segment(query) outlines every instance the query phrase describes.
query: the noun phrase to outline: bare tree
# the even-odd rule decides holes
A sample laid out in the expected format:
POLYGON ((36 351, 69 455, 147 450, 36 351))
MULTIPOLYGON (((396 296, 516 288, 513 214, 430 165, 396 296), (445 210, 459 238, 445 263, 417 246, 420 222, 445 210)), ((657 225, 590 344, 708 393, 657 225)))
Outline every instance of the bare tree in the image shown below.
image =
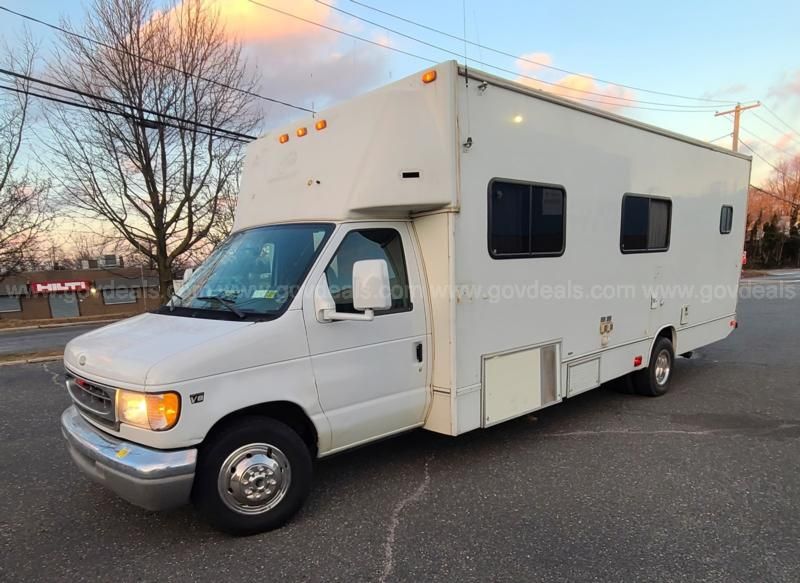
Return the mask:
MULTIPOLYGON (((50 184, 36 175, 29 166, 21 161, 21 153, 25 141, 24 136, 31 119, 31 98, 28 92, 30 88, 27 81, 16 79, 5 84, 10 88, 0 90, 0 167, 0 278, 20 269, 36 258, 38 238, 48 222, 47 199, 50 184)), ((36 47, 29 37, 25 36, 13 47, 3 46, 3 62, 6 68, 30 76, 33 71, 36 59, 36 47)))
POLYGON ((232 173, 232 179, 226 184, 224 189, 220 192, 218 214, 218 220, 210 231, 208 237, 209 249, 203 250, 206 254, 228 237, 233 227, 236 205, 240 188, 241 164, 239 161, 238 167, 232 173))
MULTIPOLYGON (((63 234, 59 234, 58 238, 51 237, 53 251, 50 259, 51 263, 65 269, 81 269, 85 261, 97 260, 106 255, 112 255, 123 258, 124 263, 128 263, 133 254, 130 244, 125 240, 120 238, 118 233, 105 235, 101 233, 84 230, 73 229, 65 238, 63 234)), ((133 263, 137 266, 141 261, 133 263)))
POLYGON ((796 225, 798 221, 798 214, 800 214, 800 156, 783 160, 776 164, 772 173, 765 183, 764 190, 772 194, 774 198, 782 202, 784 210, 788 213, 789 219, 791 225, 796 225))
POLYGON ((161 13, 154 10, 151 0, 94 0, 85 17, 83 37, 64 36, 51 67, 59 83, 105 99, 82 98, 94 111, 58 106, 50 114, 50 126, 56 142, 63 193, 70 204, 85 216, 107 222, 158 270, 163 302, 171 294, 173 267, 182 256, 203 245, 223 214, 221 200, 238 171, 244 142, 234 139, 229 132, 245 133, 254 130, 258 117, 251 98, 256 79, 247 72, 239 43, 229 40, 216 13, 199 0, 186 0, 161 13))
POLYGON ((800 155, 782 160, 773 166, 772 174, 763 182, 763 187, 750 186, 748 202, 748 224, 750 231, 748 254, 767 266, 779 266, 793 260, 795 265, 800 266, 800 155), (754 218, 754 222, 750 223, 750 218, 754 218))

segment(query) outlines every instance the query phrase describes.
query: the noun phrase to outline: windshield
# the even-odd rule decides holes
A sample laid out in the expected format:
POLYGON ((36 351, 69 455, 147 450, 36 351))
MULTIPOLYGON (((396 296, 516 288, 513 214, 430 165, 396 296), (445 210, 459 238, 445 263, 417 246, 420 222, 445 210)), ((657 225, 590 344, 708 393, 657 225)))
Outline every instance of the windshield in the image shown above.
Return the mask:
POLYGON ((233 319, 259 319, 276 316, 286 309, 302 283, 313 262, 333 228, 331 224, 292 224, 258 227, 235 233, 218 246, 161 310, 165 313, 233 319))

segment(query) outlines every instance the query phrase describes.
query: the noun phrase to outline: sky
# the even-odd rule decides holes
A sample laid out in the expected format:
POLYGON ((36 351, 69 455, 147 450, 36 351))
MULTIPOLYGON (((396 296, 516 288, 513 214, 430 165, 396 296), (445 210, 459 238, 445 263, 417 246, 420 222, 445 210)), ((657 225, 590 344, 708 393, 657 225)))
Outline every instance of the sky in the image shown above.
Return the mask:
MULTIPOLYGON (((428 61, 397 52, 403 51, 436 61, 453 59, 464 62, 465 43, 369 9, 373 7, 448 33, 493 48, 524 59, 506 56, 468 44, 465 55, 473 67, 571 97, 597 100, 589 104, 730 148, 732 121, 713 114, 728 107, 720 103, 679 98, 646 91, 746 103, 759 100, 765 105, 742 114, 742 140, 757 153, 753 165, 753 183, 760 184, 780 159, 800 152, 800 96, 800 4, 797 0, 724 2, 715 0, 656 2, 650 1, 394 0, 323 0, 329 6, 314 0, 258 0, 263 4, 372 41, 372 45, 242 0, 202 0, 219 9, 230 37, 242 40, 249 62, 261 72, 262 81, 259 93, 316 110, 427 67, 428 61), (440 50, 393 33, 351 15, 359 16, 447 50, 440 50), (583 76, 551 70, 541 65, 554 66, 583 76), (604 83, 600 79, 629 86, 604 83)), ((84 12, 81 0, 0 0, 1 5, 53 23, 64 17, 79 27, 84 12)), ((299 112, 273 103, 264 107, 264 128, 284 123, 299 112)), ((0 37, 11 38, 22 28, 22 19, 0 11, 0 37)), ((30 33, 47 47, 58 33, 30 22, 30 33)), ((166 6, 166 0, 156 0, 156 5, 166 6)))

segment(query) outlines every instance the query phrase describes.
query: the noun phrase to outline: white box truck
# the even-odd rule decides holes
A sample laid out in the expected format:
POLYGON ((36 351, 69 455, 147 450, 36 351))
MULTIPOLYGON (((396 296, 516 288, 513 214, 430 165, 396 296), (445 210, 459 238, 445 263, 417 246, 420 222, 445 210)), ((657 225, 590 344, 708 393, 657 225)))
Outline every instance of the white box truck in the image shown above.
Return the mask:
POLYGON ((213 526, 232 533, 254 533, 282 525, 301 505, 311 486, 312 460, 418 427, 453 436, 513 419, 620 378, 642 395, 662 395, 669 386, 675 357, 725 337, 734 329, 750 167, 749 157, 447 62, 257 139, 248 148, 233 232, 198 268, 169 303, 158 310, 93 331, 70 342, 63 357, 72 404, 60 419, 69 451, 82 470, 130 502, 153 510, 193 501, 213 526))

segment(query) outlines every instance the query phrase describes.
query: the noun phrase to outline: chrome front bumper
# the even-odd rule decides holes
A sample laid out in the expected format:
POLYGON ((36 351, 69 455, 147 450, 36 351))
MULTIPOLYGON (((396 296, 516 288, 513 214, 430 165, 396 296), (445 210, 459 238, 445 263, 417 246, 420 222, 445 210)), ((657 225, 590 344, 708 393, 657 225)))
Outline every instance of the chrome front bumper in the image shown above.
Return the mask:
POLYGON ((69 452, 78 466, 94 480, 110 489, 129 502, 149 510, 160 510, 179 506, 189 501, 196 466, 197 452, 195 448, 176 450, 157 450, 120 440, 97 429, 83 418, 74 405, 65 410, 61 417, 62 433, 66 439, 69 452))

